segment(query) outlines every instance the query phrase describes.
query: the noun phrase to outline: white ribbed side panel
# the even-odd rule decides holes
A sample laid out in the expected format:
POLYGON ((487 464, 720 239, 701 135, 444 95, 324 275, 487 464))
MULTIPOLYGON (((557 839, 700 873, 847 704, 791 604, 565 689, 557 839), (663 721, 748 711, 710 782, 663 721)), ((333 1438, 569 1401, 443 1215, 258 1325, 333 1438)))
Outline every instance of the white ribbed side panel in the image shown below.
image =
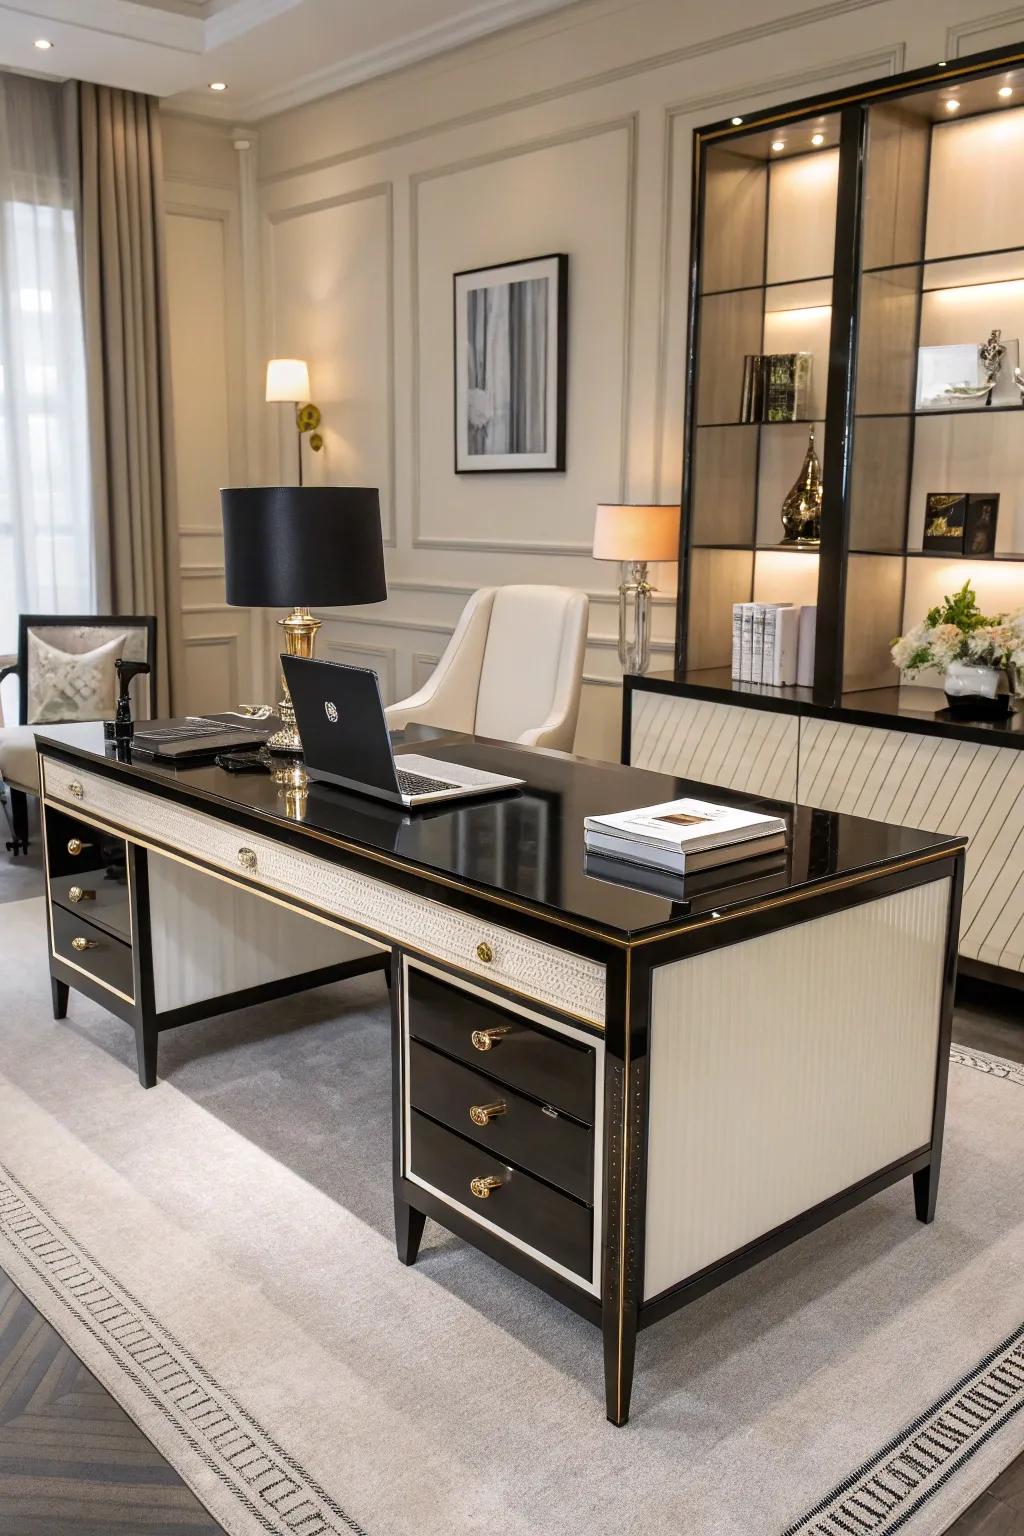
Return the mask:
POLYGON ((944 950, 951 882, 943 880, 656 970, 653 983, 651 1039, 645 1297, 651 1297, 930 1141, 944 950))
POLYGON ((800 726, 799 799, 809 805, 928 830, 969 837, 959 950, 963 956, 1019 971, 1024 970, 1024 752, 938 737, 804 718, 800 726))
POLYGON ((153 854, 149 861, 149 876, 156 1009, 163 1011, 369 955, 379 950, 172 860, 153 854))
POLYGON ((631 760, 632 765, 789 801, 796 799, 799 723, 796 715, 637 690, 632 693, 631 760))

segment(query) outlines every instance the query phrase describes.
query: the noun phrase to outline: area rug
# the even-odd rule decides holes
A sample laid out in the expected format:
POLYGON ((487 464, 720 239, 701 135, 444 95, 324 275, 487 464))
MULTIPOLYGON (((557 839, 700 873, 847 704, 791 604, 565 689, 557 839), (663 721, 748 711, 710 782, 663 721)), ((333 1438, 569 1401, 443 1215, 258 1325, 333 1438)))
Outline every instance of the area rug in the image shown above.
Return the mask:
POLYGON ((41 901, 8 902, 0 922, 0 1264, 151 1438, 231 1536, 449 1536, 494 1530, 513 1536, 892 1536, 938 1536, 1024 1445, 1024 1073, 994 1056, 954 1052, 938 1220, 927 1230, 915 1221, 909 1183, 891 1189, 640 1336, 631 1423, 618 1431, 604 1421, 599 1332, 431 1223, 416 1267, 398 1265, 391 1232, 389 1035, 384 987, 375 976, 177 1031, 161 1040, 161 1083, 148 1094, 136 1085, 130 1030, 78 996, 63 1024, 51 1018, 41 901))

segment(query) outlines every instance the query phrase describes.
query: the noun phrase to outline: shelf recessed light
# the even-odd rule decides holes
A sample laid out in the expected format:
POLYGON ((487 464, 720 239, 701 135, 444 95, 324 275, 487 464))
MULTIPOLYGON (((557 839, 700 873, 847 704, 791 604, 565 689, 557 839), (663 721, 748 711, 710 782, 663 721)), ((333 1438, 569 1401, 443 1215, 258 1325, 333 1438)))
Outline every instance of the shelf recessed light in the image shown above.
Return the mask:
POLYGON ((811 142, 813 146, 821 146, 825 140, 824 134, 819 132, 812 135, 811 142))
POLYGON ((740 126, 743 122, 743 118, 739 116, 734 116, 731 120, 732 126, 740 126))
POLYGON ((224 82, 212 82, 209 86, 209 90, 216 92, 223 92, 227 90, 227 84, 224 82))
POLYGON ((772 141, 771 147, 772 151, 777 153, 783 151, 786 146, 785 141, 779 140, 772 141))
POLYGON ((947 61, 943 60, 938 62, 938 67, 943 69, 947 67, 947 61))
POLYGON ((1005 85, 998 90, 998 96, 1003 99, 1010 97, 1013 93, 1013 87, 1005 85))
POLYGON ((48 51, 52 49, 54 45, 50 40, 44 38, 40 38, 35 40, 34 44, 35 48, 41 51, 48 51))
POLYGON ((959 100, 951 98, 951 99, 946 100, 945 105, 947 112, 956 112, 960 106, 959 100))

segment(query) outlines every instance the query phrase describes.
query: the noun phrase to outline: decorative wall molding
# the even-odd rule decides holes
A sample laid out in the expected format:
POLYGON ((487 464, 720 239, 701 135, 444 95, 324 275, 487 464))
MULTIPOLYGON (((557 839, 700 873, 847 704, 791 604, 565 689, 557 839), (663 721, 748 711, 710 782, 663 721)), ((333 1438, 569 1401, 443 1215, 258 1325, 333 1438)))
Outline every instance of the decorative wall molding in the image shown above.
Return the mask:
MULTIPOLYGON (((396 477, 397 464, 396 431, 395 286, 394 189, 392 180, 384 180, 334 195, 266 212, 264 216, 271 232, 282 224, 336 208, 381 197, 385 200, 386 218, 386 366, 388 494, 386 507, 382 507, 382 542, 387 547, 395 547, 397 540, 396 477)), ((270 277, 268 298, 272 309, 277 292, 273 242, 269 243, 270 259, 267 264, 270 277)))
POLYGON ((421 528, 421 485, 420 464, 421 442, 420 402, 421 360, 419 277, 419 190, 424 184, 471 170, 612 133, 627 133, 626 215, 623 308, 623 382, 620 421, 619 497, 625 497, 629 424, 629 377, 633 308, 638 116, 636 112, 530 139, 413 174, 409 177, 410 299, 411 349, 411 545, 415 548, 550 555, 591 555, 589 543, 562 541, 528 541, 485 539, 451 539, 423 535, 421 528))
POLYGON ((224 577, 225 573, 224 562, 207 564, 183 563, 179 567, 181 579, 191 579, 224 577))
POLYGON ((896 75, 905 68, 906 43, 901 42, 891 47, 847 58, 825 68, 810 68, 765 80, 755 80, 733 87, 682 101, 665 108, 663 139, 663 185, 660 270, 658 308, 658 340, 656 362, 652 484, 660 497, 665 469, 663 460, 668 392, 669 341, 668 320, 673 280, 678 275, 688 279, 689 262, 673 260, 672 240, 676 203, 676 123, 682 118, 712 121, 717 113, 731 109, 757 110, 775 99, 824 92, 831 80, 843 80, 859 72, 896 75))
POLYGON ((359 656, 367 659, 378 658, 382 664, 384 675, 381 681, 385 705, 397 698, 397 661, 395 647, 378 647, 352 642, 332 640, 324 647, 327 651, 346 656, 359 656))
POLYGON ((1017 6, 987 16, 951 25, 946 31, 946 57, 952 59, 977 50, 978 44, 971 40, 997 27, 1006 26, 1018 26, 1024 36, 1024 6, 1017 6))
MULTIPOLYGON (((261 179, 267 184, 331 168, 412 143, 613 84, 623 80, 723 51, 735 49, 787 31, 800 29, 883 4, 887 0, 832 0, 825 5, 755 24, 586 75, 572 81, 524 94, 380 139, 368 141, 339 152, 271 173, 261 179)), ((569 26, 585 22, 581 7, 578 15, 570 20, 569 26)), ((827 63, 815 75, 819 80, 828 69, 827 63)), ((515 38, 508 46, 521 46, 521 38, 515 38)))
MULTIPOLYGON (((461 583, 412 578, 395 578, 388 581, 389 590, 427 592, 445 595, 468 597, 484 586, 493 583, 461 583)), ((586 589, 585 594, 592 603, 609 603, 618 605, 618 593, 616 589, 600 590, 586 589)), ((676 599, 672 594, 653 593, 652 601, 655 605, 674 606, 676 599)))
POLYGON ((237 701, 241 698, 240 675, 238 651, 239 637, 237 633, 217 633, 204 635, 184 636, 183 645, 186 652, 195 647, 211 646, 226 649, 229 673, 229 694, 231 701, 237 701))

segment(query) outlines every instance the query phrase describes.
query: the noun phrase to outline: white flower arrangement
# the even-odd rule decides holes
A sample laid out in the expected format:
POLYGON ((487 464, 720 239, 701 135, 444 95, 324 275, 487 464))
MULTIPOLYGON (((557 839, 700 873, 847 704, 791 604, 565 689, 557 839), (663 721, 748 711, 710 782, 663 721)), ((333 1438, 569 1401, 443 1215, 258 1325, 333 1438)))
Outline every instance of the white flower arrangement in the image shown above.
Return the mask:
POLYGON ((952 663, 960 661, 996 668, 1024 668, 1024 609, 991 617, 984 616, 978 608, 976 596, 968 580, 963 587, 928 612, 924 620, 894 642, 891 651, 893 661, 902 672, 912 676, 927 667, 946 673, 952 663))

